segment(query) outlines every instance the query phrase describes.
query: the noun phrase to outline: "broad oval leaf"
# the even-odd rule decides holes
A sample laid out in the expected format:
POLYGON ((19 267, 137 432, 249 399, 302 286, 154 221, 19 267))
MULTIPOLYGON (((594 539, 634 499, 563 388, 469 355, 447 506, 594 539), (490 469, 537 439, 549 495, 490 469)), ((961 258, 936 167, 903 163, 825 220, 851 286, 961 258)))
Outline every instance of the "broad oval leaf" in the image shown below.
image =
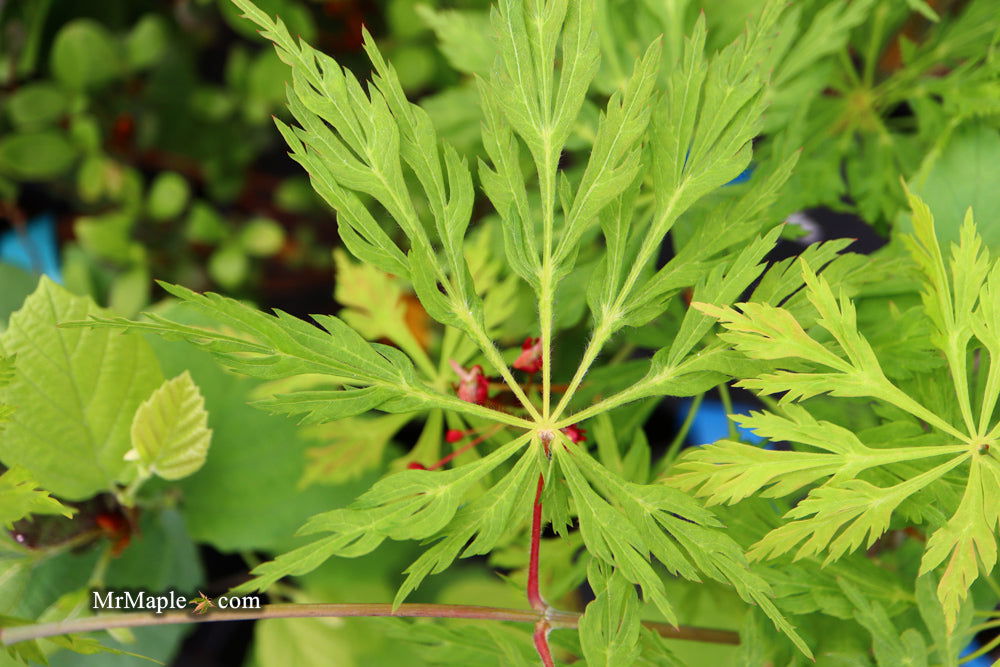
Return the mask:
POLYGON ((0 440, 0 460, 7 466, 22 465, 42 487, 68 500, 82 499, 112 488, 126 468, 123 455, 129 446, 129 422, 140 402, 163 380, 159 365, 149 345, 140 337, 96 329, 67 329, 56 327, 61 322, 80 319, 103 312, 88 298, 75 296, 43 276, 36 290, 28 297, 21 308, 11 316, 9 328, 0 339, 6 354, 13 356, 16 372, 10 385, 0 391, 0 400, 14 408, 0 440))
POLYGON ((131 430, 132 449, 125 455, 125 459, 137 461, 146 469, 164 479, 175 480, 183 478, 197 471, 204 463, 213 433, 207 426, 207 413, 203 396, 188 372, 184 371, 181 375, 166 381, 137 409, 132 421, 131 430))

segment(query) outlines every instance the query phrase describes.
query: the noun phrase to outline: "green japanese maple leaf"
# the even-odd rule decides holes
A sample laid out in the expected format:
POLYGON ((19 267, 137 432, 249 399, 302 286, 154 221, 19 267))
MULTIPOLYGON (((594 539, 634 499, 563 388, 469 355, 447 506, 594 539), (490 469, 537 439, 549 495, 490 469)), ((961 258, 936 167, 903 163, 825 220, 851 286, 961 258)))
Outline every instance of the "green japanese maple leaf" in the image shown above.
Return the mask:
MULTIPOLYGON (((276 122, 295 159, 307 170, 317 191, 334 210, 345 248, 365 264, 354 277, 389 297, 380 307, 350 295, 341 316, 313 315, 316 326, 278 311, 271 315, 229 298, 165 285, 166 290, 222 327, 193 327, 153 314, 141 322, 99 317, 89 323, 180 338, 205 348, 232 371, 285 383, 259 405, 315 426, 375 412, 428 415, 426 429, 439 429, 444 412, 507 430, 482 456, 447 469, 398 471, 379 480, 349 506, 312 517, 300 531, 315 540, 259 566, 242 590, 265 589, 284 576, 305 574, 332 557, 362 557, 387 540, 422 540, 427 550, 409 567, 395 603, 458 558, 488 553, 523 530, 539 488, 549 521, 564 527, 575 517, 601 586, 631 584, 670 621, 678 620, 659 568, 692 580, 712 579, 730 584, 744 601, 757 605, 808 655, 808 649, 774 605, 768 587, 715 516, 686 494, 663 485, 632 482, 609 470, 562 430, 640 398, 695 395, 756 366, 717 342, 705 344, 714 321, 698 311, 688 310, 672 343, 640 366, 635 382, 590 404, 580 399, 584 379, 613 336, 625 326, 642 326, 664 313, 682 289, 690 287, 700 301, 730 304, 763 272, 762 260, 777 239, 766 212, 797 157, 780 160, 755 187, 719 206, 718 224, 697 231, 663 267, 656 264, 665 238, 684 213, 747 169, 766 103, 767 57, 774 45, 782 2, 767 0, 739 39, 713 55, 705 55, 706 25, 700 18, 663 77, 659 41, 647 45, 600 115, 586 162, 574 171, 561 165, 600 62, 594 2, 569 0, 502 0, 491 14, 497 55, 491 73, 477 82, 484 116, 479 181, 494 210, 506 266, 504 284, 530 297, 541 349, 540 382, 521 385, 494 340, 507 303, 483 288, 466 243, 476 194, 467 160, 438 136, 426 111, 406 100, 395 72, 366 34, 365 48, 375 71, 367 88, 337 62, 290 35, 285 25, 245 0, 234 0, 293 70, 288 103, 293 123, 276 122), (567 286, 593 323, 590 339, 564 389, 553 387, 558 307, 567 286), (464 349, 501 381, 513 404, 502 409, 455 395, 444 372, 464 349), (402 324, 397 281, 410 285, 427 313, 442 329, 442 353, 436 364, 402 324), (586 287, 572 284, 582 254, 596 258, 586 287)), ((640 633, 595 622, 621 642, 639 642, 640 633)), ((777 294, 790 286, 779 278, 771 285, 777 294)))
POLYGON ((775 360, 781 369, 741 381, 740 385, 765 395, 780 394, 779 410, 737 417, 741 424, 774 441, 788 441, 799 446, 793 451, 768 450, 728 440, 689 451, 669 483, 707 498, 709 503, 734 503, 754 494, 777 498, 808 489, 808 494, 785 515, 790 520, 765 536, 750 550, 751 557, 766 558, 793 552, 796 559, 823 553, 828 562, 860 547, 869 547, 887 530, 894 515, 917 492, 932 491, 959 481, 964 488, 957 506, 943 508, 951 517, 927 528, 929 535, 920 570, 923 574, 943 565, 938 592, 949 628, 954 626, 961 603, 981 571, 991 572, 997 563, 996 533, 1000 509, 994 500, 1000 492, 1000 420, 995 413, 1000 392, 1000 261, 991 257, 977 234, 970 211, 947 260, 938 242, 929 208, 910 194, 915 234, 904 239, 923 277, 923 312, 932 329, 931 342, 947 361, 946 392, 937 406, 917 399, 918 383, 902 386, 889 380, 870 343, 858 329, 854 303, 843 295, 836 296, 827 281, 802 263, 808 298, 818 315, 815 331, 808 331, 788 309, 760 303, 746 303, 731 307, 695 304, 700 310, 717 318, 726 330, 721 338, 751 358, 775 360), (928 433, 915 440, 865 442, 847 428, 813 418, 801 402, 818 395, 872 399, 916 420, 928 433))

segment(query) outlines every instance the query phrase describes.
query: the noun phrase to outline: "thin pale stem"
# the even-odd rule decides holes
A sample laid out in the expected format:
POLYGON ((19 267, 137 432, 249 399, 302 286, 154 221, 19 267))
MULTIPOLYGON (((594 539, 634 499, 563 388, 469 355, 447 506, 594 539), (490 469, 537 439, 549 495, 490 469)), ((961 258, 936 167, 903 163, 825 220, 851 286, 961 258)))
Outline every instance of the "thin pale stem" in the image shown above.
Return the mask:
POLYGON ((431 397, 440 407, 453 410, 462 413, 475 415, 493 421, 521 428, 532 429, 536 425, 532 421, 504 412, 464 401, 452 395, 424 392, 426 396, 431 397))
POLYGON ((150 472, 141 467, 136 472, 136 476, 121 492, 116 492, 117 500, 123 505, 127 507, 133 507, 135 504, 135 497, 139 489, 151 476, 150 472))
POLYGON ((702 393, 695 396, 689 408, 682 425, 669 445, 664 455, 658 464, 654 473, 654 477, 664 472, 673 462, 676 458, 683 443, 687 437, 694 420, 698 413, 705 394, 702 393))
MULTIPOLYGON (((540 294, 539 311, 541 344, 542 348, 542 413, 547 421, 550 413, 552 376, 551 362, 553 347, 553 315, 554 287, 550 276, 547 280, 543 278, 540 294)), ((548 267, 543 270, 543 275, 551 276, 551 269, 548 267)), ((546 257, 546 264, 550 260, 546 257)))
MULTIPOLYGON (((669 229, 669 222, 674 213, 675 206, 684 188, 683 182, 677 188, 662 212, 654 220, 650 229, 664 228, 655 242, 650 240, 658 234, 652 233, 645 239, 615 300, 607 312, 619 314, 639 277, 643 268, 651 258, 654 251, 660 247, 660 241, 669 229)), ((595 330, 569 388, 558 405, 552 420, 556 421, 571 399, 590 367, 613 332, 612 327, 618 316, 608 315, 602 319, 602 323, 595 330)), ((581 417, 568 423, 576 423, 586 417, 581 417)))
POLYGON ((989 642, 982 646, 974 652, 968 654, 964 656, 959 660, 959 664, 965 664, 975 659, 988 654, 994 650, 998 646, 1000 646, 1000 634, 989 642))
POLYGON ((949 349, 946 353, 962 417, 967 430, 970 435, 976 433, 976 426, 973 419, 971 399, 969 393, 969 389, 967 369, 967 360, 964 343, 959 350, 955 344, 950 344, 949 349))
MULTIPOLYGON (((474 328, 476 342, 490 363, 497 369, 512 392, 535 421, 540 421, 541 417, 534 405, 530 401, 520 385, 515 379, 503 358, 491 339, 478 327, 474 328)), ((518 420, 528 424, 529 429, 535 425, 525 420, 518 420)), ((497 421, 506 421, 501 419, 497 421)))
MULTIPOLYGON (((264 605, 261 609, 214 612, 198 616, 189 611, 180 611, 161 613, 127 613, 105 614, 56 622, 0 628, 0 644, 6 646, 25 641, 55 636, 123 628, 226 621, 255 620, 268 618, 417 617, 474 619, 536 624, 544 617, 538 611, 469 605, 403 604, 394 609, 391 604, 306 604, 287 603, 264 605)), ((665 623, 643 621, 643 624, 666 638, 735 645, 739 643, 739 635, 735 631, 681 626, 677 628, 665 623)), ((581 613, 550 610, 544 616, 552 629, 577 627, 581 613)))
POLYGON ((594 404, 558 421, 553 425, 553 429, 559 429, 579 423, 596 415, 610 410, 623 404, 645 397, 646 386, 642 382, 594 404))
MULTIPOLYGON (((982 394, 983 398, 983 402, 980 408, 980 413, 978 423, 978 434, 982 435, 986 433, 991 418, 997 403, 997 397, 1000 392, 1000 358, 996 358, 992 352, 989 355, 989 369, 986 382, 986 387, 982 394)), ((984 364, 985 353, 980 353, 979 363, 981 368, 984 364)))
POLYGON ((724 381, 718 387, 719 396, 723 406, 727 427, 728 436, 730 440, 738 440, 738 432, 735 423, 732 418, 733 410, 733 406, 728 386, 724 381))
POLYGON ((590 367, 596 359, 609 337, 607 327, 598 327, 594 331, 575 374, 562 398, 556 407, 552 415, 553 421, 558 420, 579 387, 590 367))

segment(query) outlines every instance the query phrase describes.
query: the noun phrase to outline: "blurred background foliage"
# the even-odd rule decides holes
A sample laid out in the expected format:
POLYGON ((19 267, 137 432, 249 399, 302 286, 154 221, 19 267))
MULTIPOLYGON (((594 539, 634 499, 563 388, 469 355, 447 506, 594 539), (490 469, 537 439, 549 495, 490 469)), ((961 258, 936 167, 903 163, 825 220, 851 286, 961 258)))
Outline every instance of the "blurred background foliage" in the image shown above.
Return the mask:
MULTIPOLYGON (((339 253, 336 221, 287 152, 270 116, 286 117, 284 87, 290 71, 227 0, 0 0, 0 235, 0 333, 45 270, 72 291, 127 316, 147 307, 168 308, 154 278, 221 292, 298 314, 349 310, 363 318, 365 301, 388 293, 405 305, 405 322, 423 347, 438 345, 407 286, 370 274, 339 253)), ((754 172, 686 215, 674 233, 688 236, 800 149, 797 167, 769 215, 800 242, 857 235, 859 226, 877 239, 907 227, 901 177, 933 207, 942 237, 956 240, 962 210, 972 204, 986 242, 1000 246, 1000 73, 995 0, 805 0, 793 3, 781 23, 782 42, 773 55, 771 105, 755 149, 754 172), (806 213, 820 208, 856 216, 826 216, 820 230, 806 213)), ((253 563, 296 544, 292 535, 304 517, 350 501, 387 467, 438 451, 445 417, 439 412, 416 426, 390 416, 355 433, 339 424, 304 429, 248 406, 246 402, 275 389, 229 375, 188 346, 150 340, 166 378, 188 369, 204 395, 214 440, 204 468, 177 484, 161 484, 158 506, 132 522, 107 494, 76 503, 75 518, 46 517, 16 527, 17 557, 0 557, 0 613, 36 619, 65 617, 94 577, 105 545, 131 542, 101 581, 107 585, 223 592, 253 563)), ((475 79, 493 65, 487 0, 257 0, 257 5, 360 76, 370 69, 361 51, 363 25, 372 33, 409 94, 428 111, 440 134, 474 162, 481 152, 475 79)), ((385 639, 401 621, 301 620, 197 628, 184 643, 182 664, 322 665, 429 664, 474 650, 460 632, 427 625, 427 644, 417 652, 385 639)), ((656 36, 664 34, 664 80, 697 16, 705 12, 711 50, 732 41, 761 0, 597 0, 603 64, 563 166, 582 170, 604 103, 624 82, 633 61, 656 36)), ((389 599, 413 553, 410 545, 390 544, 359 568, 326 566, 276 596, 301 601, 351 602, 389 599)), ((525 545, 513 544, 490 558, 459 565, 447 580, 432 579, 420 592, 420 600, 521 605, 525 545)), ((506 302, 500 337, 514 356, 533 319, 532 304, 521 298, 493 249, 500 244, 494 221, 487 217, 468 247, 480 280, 506 302)), ((579 607, 584 572, 575 564, 573 540, 547 543, 543 575, 568 608, 579 607)), ((677 594, 710 598, 690 621, 737 627, 746 609, 700 587, 677 594)), ((648 430, 651 441, 670 441, 674 427, 645 402, 618 414, 619 437, 628 441, 652 413, 661 421, 648 430)), ((176 654, 185 631, 136 631, 127 649, 167 661, 176 654)), ((622 358, 671 334, 684 306, 679 302, 662 320, 628 333, 619 351, 622 358)), ((688 644, 679 649, 689 664, 735 660, 734 649, 688 644)), ((586 339, 582 312, 559 313, 565 350, 586 339)), ((862 319, 882 324, 888 345, 893 337, 883 297, 875 295, 859 307, 862 319)), ((583 289, 594 264, 584 257, 564 289, 583 289)), ((516 653, 531 643, 497 630, 489 640, 516 653)), ((65 652, 49 657, 56 664, 94 664, 65 652)), ((122 656, 101 656, 102 664, 147 664, 122 656)))

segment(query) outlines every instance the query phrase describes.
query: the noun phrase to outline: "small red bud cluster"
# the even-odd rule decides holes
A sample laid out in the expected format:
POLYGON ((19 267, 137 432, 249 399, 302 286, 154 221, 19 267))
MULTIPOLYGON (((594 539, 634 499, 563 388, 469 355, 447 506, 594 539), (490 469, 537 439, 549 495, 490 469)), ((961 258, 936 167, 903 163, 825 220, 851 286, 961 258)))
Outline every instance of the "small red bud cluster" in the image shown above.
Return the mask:
POLYGON ((542 368, 543 364, 542 355, 541 338, 537 338, 527 337, 522 344, 522 351, 516 360, 512 364, 514 368, 531 374, 539 372, 542 368))
POLYGON ((561 429, 561 432, 566 435, 569 440, 574 443, 579 443, 587 441, 586 434, 586 430, 581 428, 575 424, 571 425, 561 429))
POLYGON ((479 405, 483 405, 488 397, 488 381, 480 365, 475 365, 467 370, 455 361, 450 359, 450 364, 459 378, 459 383, 456 390, 457 395, 461 400, 479 405))

